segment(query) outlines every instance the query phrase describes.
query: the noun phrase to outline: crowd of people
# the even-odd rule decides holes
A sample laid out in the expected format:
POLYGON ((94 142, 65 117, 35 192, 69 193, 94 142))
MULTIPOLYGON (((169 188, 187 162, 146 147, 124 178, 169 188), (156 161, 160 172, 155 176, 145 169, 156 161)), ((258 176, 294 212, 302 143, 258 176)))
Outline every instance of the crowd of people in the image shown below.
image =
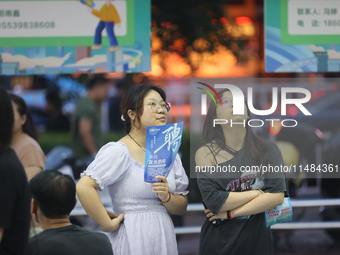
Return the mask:
MULTIPOLYGON (((182 165, 181 158, 177 155, 168 176, 155 176, 160 181, 151 184, 144 182, 144 169, 146 149, 146 127, 166 125, 171 106, 167 101, 165 91, 160 87, 152 85, 140 85, 129 88, 122 97, 120 104, 121 118, 124 122, 126 135, 117 141, 113 141, 103 145, 101 139, 101 130, 100 107, 107 94, 110 82, 102 76, 96 76, 87 84, 88 94, 77 102, 71 125, 71 142, 74 153, 79 158, 88 158, 91 162, 76 185, 72 178, 54 170, 44 170, 45 157, 37 141, 37 137, 32 120, 25 103, 21 98, 8 92, 0 86, 0 117, 3 121, 0 130, 0 254, 105 254, 126 255, 130 254, 161 255, 174 255, 178 254, 176 237, 173 224, 169 214, 184 215, 186 211, 189 179, 182 165), (107 234, 94 232, 72 224, 70 220, 70 214, 76 203, 76 194, 86 212, 107 234), (113 211, 109 211, 104 207, 97 190, 107 189, 111 199, 113 211), (29 228, 36 230, 29 239, 29 228)), ((280 205, 287 194, 284 174, 273 175, 250 173, 234 176, 223 175, 216 178, 202 173, 198 175, 198 184, 205 206, 206 221, 202 227, 199 250, 201 255, 220 254, 243 254, 266 255, 274 254, 274 244, 270 229, 265 226, 264 212, 280 205)), ((250 115, 247 106, 243 115, 232 115, 233 101, 231 91, 223 90, 219 93, 223 103, 216 105, 211 103, 205 122, 203 134, 204 145, 197 150, 195 158, 196 165, 201 167, 221 165, 230 165, 234 166, 268 164, 274 165, 283 164, 281 153, 275 144, 261 139, 254 135, 249 127, 235 127, 217 125, 213 127, 212 122, 214 118, 231 119, 235 121, 248 120, 250 115)))

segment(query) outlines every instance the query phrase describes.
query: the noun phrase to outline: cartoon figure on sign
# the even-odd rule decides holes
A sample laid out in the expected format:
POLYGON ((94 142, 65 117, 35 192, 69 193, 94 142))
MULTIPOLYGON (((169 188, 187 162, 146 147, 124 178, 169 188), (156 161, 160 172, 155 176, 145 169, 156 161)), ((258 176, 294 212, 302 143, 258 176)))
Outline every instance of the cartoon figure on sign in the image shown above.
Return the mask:
POLYGON ((81 0, 80 2, 85 5, 90 6, 88 7, 94 8, 95 4, 94 5, 93 0, 81 0))
POLYGON ((96 50, 101 49, 102 33, 103 29, 105 28, 107 33, 110 44, 110 48, 107 50, 111 52, 116 51, 119 49, 118 43, 114 32, 114 25, 120 23, 121 21, 118 13, 116 9, 112 3, 113 0, 106 0, 106 2, 99 11, 90 7, 89 10, 91 13, 100 19, 99 23, 95 31, 94 44, 92 47, 93 50, 96 50))

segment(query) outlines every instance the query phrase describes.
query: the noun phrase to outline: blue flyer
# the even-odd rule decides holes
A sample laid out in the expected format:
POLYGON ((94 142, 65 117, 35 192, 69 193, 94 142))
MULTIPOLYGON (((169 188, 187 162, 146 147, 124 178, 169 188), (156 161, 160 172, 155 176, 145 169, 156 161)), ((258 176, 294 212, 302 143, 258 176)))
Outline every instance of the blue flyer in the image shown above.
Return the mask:
POLYGON ((285 197, 284 200, 283 204, 282 204, 271 210, 267 211, 265 211, 265 215, 266 227, 269 227, 275 224, 288 222, 291 221, 292 221, 293 213, 292 205, 291 204, 290 197, 285 197))
POLYGON ((144 181, 149 183, 158 182, 161 180, 154 178, 159 175, 167 177, 172 167, 179 148, 181 143, 183 127, 183 121, 178 123, 171 124, 160 126, 148 126, 146 130, 146 151, 144 171, 144 181))

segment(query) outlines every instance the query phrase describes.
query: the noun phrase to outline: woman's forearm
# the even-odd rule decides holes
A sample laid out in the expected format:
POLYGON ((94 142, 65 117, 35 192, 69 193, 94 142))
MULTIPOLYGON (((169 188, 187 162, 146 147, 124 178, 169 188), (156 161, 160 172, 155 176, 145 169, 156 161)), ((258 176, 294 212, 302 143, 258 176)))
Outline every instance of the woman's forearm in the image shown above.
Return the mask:
POLYGON ((80 201, 87 214, 96 222, 100 225, 103 230, 104 231, 108 232, 112 231, 111 228, 111 220, 105 208, 102 203, 98 194, 95 188, 91 187, 88 187, 79 183, 77 185, 77 194, 80 201))
POLYGON ((233 218, 238 217, 256 214, 261 213, 265 211, 270 210, 283 203, 284 195, 283 191, 279 193, 266 193, 262 194, 254 199, 243 205, 239 207, 232 210, 231 211, 231 215, 233 218))
POLYGON ((187 197, 185 196, 179 195, 175 195, 171 194, 171 198, 170 198, 169 202, 165 203, 164 205, 168 211, 169 213, 177 215, 183 215, 185 214, 188 202, 187 197))
POLYGON ((259 196, 262 193, 258 190, 249 190, 251 191, 237 192, 230 192, 228 197, 226 201, 221 208, 219 212, 227 211, 235 209, 245 204, 259 196))

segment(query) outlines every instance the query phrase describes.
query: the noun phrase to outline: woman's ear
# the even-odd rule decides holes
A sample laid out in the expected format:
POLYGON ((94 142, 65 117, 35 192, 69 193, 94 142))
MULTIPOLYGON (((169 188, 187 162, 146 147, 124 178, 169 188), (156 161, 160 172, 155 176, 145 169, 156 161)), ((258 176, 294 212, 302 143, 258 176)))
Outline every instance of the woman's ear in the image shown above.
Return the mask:
POLYGON ((21 125, 24 125, 25 124, 27 119, 27 115, 25 114, 21 116, 21 125))
POLYGON ((39 223, 38 212, 38 207, 36 202, 32 197, 31 202, 31 212, 32 218, 34 222, 39 223))
POLYGON ((131 120, 134 120, 136 115, 134 111, 130 110, 128 110, 127 113, 131 120))

